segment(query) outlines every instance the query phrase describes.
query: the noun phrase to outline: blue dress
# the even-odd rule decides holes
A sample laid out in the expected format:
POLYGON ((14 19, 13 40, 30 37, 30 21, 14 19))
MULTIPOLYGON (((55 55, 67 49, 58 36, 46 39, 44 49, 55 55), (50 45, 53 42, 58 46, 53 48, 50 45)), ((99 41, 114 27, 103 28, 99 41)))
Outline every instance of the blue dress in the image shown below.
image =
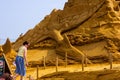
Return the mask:
POLYGON ((15 65, 16 63, 16 68, 15 72, 20 75, 23 76, 25 76, 26 72, 24 61, 24 58, 20 56, 16 56, 15 65))

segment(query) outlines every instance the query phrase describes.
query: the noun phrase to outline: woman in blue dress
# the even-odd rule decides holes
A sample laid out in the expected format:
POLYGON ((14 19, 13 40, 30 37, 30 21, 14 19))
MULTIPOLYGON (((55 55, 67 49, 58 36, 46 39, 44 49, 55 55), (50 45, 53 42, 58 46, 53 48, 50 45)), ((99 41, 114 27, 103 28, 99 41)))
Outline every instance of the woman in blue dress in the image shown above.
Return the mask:
POLYGON ((23 79, 26 73, 26 70, 25 65, 28 66, 27 57, 27 49, 29 45, 30 44, 26 41, 22 43, 24 44, 19 48, 16 58, 15 62, 16 66, 15 75, 13 77, 14 80, 16 80, 17 77, 20 76, 20 80, 24 80, 23 79))

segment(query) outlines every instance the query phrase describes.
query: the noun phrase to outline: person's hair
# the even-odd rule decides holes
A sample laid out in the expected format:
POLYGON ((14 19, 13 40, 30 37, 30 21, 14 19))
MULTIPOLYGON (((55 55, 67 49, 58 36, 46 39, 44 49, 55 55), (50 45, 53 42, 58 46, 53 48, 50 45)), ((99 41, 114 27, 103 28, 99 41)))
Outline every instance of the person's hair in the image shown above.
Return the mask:
POLYGON ((0 80, 2 78, 6 80, 13 80, 9 73, 4 73, 1 77, 0 75, 0 80))
POLYGON ((24 44, 22 45, 26 45, 30 44, 26 41, 22 43, 24 44))

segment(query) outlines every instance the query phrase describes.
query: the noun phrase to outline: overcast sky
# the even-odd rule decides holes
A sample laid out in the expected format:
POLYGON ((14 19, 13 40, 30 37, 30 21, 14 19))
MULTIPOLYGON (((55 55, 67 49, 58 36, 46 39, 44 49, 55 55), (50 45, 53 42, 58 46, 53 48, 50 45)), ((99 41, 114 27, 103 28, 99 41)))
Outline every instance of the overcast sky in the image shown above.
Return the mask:
POLYGON ((54 8, 59 9, 63 9, 65 2, 69 1, 67 0, 0 0, 0 44, 4 42, 2 41, 7 38, 10 38, 11 42, 12 41, 16 40, 21 33, 26 34, 24 33, 28 31, 28 29, 34 28, 34 26, 42 20, 46 15, 50 14, 50 13, 54 8))

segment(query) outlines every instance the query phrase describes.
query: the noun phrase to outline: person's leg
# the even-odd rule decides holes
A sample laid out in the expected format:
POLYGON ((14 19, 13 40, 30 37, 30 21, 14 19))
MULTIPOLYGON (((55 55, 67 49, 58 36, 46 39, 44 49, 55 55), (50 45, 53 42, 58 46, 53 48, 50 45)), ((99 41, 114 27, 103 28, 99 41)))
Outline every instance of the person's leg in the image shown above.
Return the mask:
POLYGON ((13 77, 12 75, 13 80, 17 80, 15 79, 20 75, 16 73, 13 77))
POLYGON ((19 68, 20 64, 19 61, 20 63, 19 59, 20 60, 18 56, 17 55, 15 61, 16 67, 15 74, 12 76, 13 80, 17 80, 15 79, 19 76, 20 66, 19 68))
POLYGON ((24 77, 26 73, 26 70, 24 62, 24 58, 21 58, 21 62, 20 69, 21 67, 20 73, 21 71, 21 75, 20 78, 21 76, 20 80, 24 80, 25 77, 24 77))
POLYGON ((20 76, 20 80, 24 80, 24 77, 22 76, 20 76))

